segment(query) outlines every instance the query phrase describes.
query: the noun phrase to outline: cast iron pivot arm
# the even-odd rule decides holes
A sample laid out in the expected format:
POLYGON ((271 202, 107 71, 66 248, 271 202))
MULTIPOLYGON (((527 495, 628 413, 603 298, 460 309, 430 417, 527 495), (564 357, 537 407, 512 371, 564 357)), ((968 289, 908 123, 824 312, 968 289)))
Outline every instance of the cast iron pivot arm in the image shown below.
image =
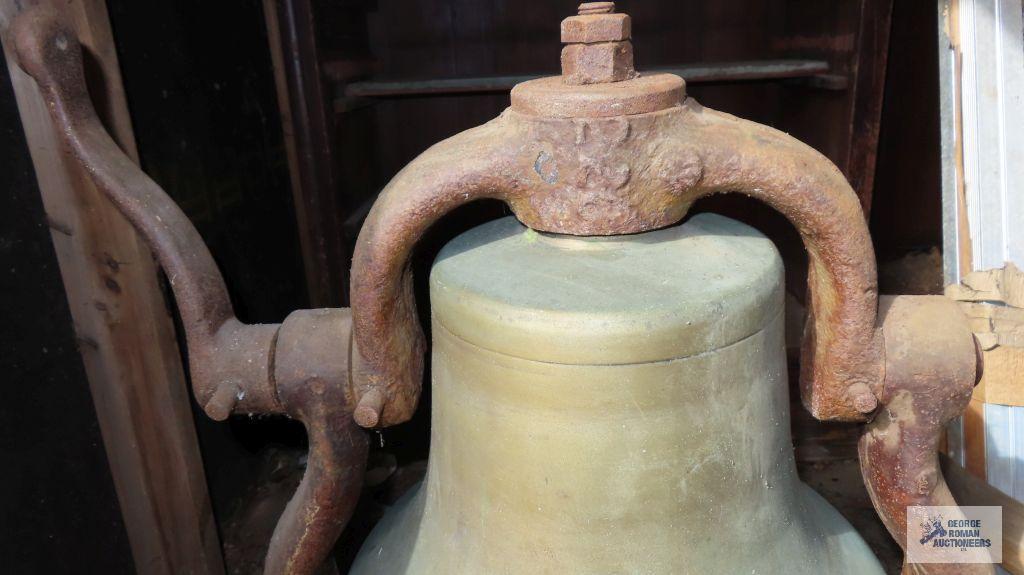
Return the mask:
POLYGON ((222 277, 200 236, 177 205, 121 151, 103 127, 90 100, 84 77, 81 48, 73 29, 56 14, 39 6, 21 13, 12 25, 20 65, 36 80, 47 103, 66 154, 86 172, 92 181, 121 211, 151 246, 171 285, 185 330, 194 394, 209 416, 221 421, 233 413, 283 413, 303 422, 308 434, 310 455, 303 479, 275 529, 265 563, 265 573, 310 574, 320 566, 351 514, 360 494, 368 439, 352 418, 354 406, 349 389, 348 344, 352 330, 349 309, 296 311, 279 324, 245 325, 236 318, 222 277))

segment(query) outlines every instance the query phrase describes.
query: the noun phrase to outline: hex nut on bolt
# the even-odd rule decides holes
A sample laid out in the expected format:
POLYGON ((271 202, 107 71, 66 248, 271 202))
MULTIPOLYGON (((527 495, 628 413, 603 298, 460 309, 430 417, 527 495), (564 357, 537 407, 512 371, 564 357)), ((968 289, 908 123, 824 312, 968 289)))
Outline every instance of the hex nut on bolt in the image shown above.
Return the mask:
POLYGON ((381 411, 382 413, 385 398, 382 392, 377 388, 372 388, 363 395, 353 415, 354 418, 358 425, 365 428, 374 428, 379 424, 381 411))
POLYGON ((604 2, 591 2, 581 3, 578 7, 578 12, 580 15, 593 14, 605 14, 614 12, 615 8, 615 2, 606 1, 604 2))
POLYGON ((561 39, 566 45, 561 53, 562 79, 565 84, 580 85, 619 82, 637 77, 633 64, 633 50, 629 40, 631 36, 631 21, 627 14, 614 14, 614 2, 582 3, 579 8, 579 15, 567 18, 561 22, 561 39))
POLYGON ((609 42, 596 44, 570 44, 564 47, 561 55, 563 83, 579 85, 618 82, 635 78, 637 74, 633 67, 633 50, 630 42, 609 42))
POLYGON ((626 14, 609 14, 605 15, 585 15, 568 17, 561 22, 561 41, 566 44, 575 43, 582 43, 586 44, 602 42, 613 42, 631 40, 631 18, 626 14))

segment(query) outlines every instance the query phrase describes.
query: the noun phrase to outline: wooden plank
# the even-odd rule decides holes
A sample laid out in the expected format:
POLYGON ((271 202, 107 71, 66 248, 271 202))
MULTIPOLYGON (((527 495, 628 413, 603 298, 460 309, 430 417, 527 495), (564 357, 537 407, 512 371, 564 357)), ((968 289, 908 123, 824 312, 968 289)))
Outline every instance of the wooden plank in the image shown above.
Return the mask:
MULTIPOLYGON (((9 24, 24 3, 14 0, 0 0, 0 35, 58 259, 111 470, 138 573, 223 573, 224 568, 195 432, 184 373, 174 331, 152 255, 116 209, 93 187, 83 172, 64 158, 46 107, 33 80, 18 67, 8 32, 9 24)), ((74 23, 86 53, 92 96, 100 96, 97 108, 119 144, 133 157, 137 155, 104 0, 65 0, 60 9, 74 23)))
POLYGON ((851 185, 858 193, 865 213, 870 214, 874 184, 888 56, 893 0, 866 0, 862 3, 857 55, 854 65, 853 104, 846 173, 851 185))
POLYGON ((1003 558, 1002 567, 1015 575, 1024 575, 1024 504, 1011 497, 972 475, 945 455, 941 455, 940 460, 943 474, 950 490, 960 505, 977 506, 998 506, 1002 508, 1003 544, 1003 558))
POLYGON ((349 249, 342 232, 343 214, 336 197, 338 181, 333 154, 335 137, 329 98, 324 93, 315 32, 314 10, 309 0, 264 0, 263 5, 289 167, 292 189, 311 307, 336 307, 347 304, 348 280, 348 266, 341 263, 348 259, 349 249))
POLYGON ((983 352, 984 370, 978 386, 974 390, 970 405, 963 418, 963 458, 968 471, 1014 496, 1024 495, 1024 460, 1018 455, 1024 447, 1024 383, 1019 375, 1024 372, 1024 310, 1020 307, 1024 302, 1024 274, 1011 263, 1000 269, 973 271, 962 275, 959 284, 949 285, 945 291, 947 296, 960 301, 960 306, 970 320, 971 328, 983 352))
POLYGON ((983 352, 985 367, 979 392, 976 392, 975 397, 981 396, 985 402, 995 404, 1020 407, 1024 405, 1024 348, 1007 346, 998 346, 992 349, 983 352))
POLYGON ((844 92, 810 91, 805 88, 792 89, 780 104, 779 127, 820 151, 842 170, 861 200, 865 212, 869 214, 877 155, 893 2, 889 0, 851 0, 844 2, 817 2, 810 0, 791 0, 784 11, 786 16, 785 33, 772 42, 785 58, 821 59, 830 62, 830 74, 849 78, 849 89, 844 92))
POLYGON ((962 417, 962 437, 965 467, 971 474, 981 479, 986 479, 985 422, 984 402, 974 396, 962 417))
POLYGON ((289 173, 289 178, 295 209, 308 295, 311 306, 323 306, 328 298, 329 282, 320 254, 322 242, 318 241, 316 228, 311 226, 310 201, 306 198, 310 192, 304 184, 303 164, 300 160, 296 129, 292 109, 294 103, 289 91, 288 68, 285 60, 282 31, 277 8, 277 0, 263 0, 263 11, 266 24, 268 45, 274 74, 275 88, 289 173))

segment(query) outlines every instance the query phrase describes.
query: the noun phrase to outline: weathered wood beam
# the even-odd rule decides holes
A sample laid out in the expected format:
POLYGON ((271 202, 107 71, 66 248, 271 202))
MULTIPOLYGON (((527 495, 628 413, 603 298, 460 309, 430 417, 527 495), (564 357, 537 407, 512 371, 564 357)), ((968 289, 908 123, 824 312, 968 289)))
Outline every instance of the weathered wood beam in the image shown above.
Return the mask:
MULTIPOLYGON (((65 156, 56 137, 47 108, 34 81, 19 68, 8 29, 14 17, 30 3, 13 0, 0 0, 0 37, 47 216, 108 459, 137 570, 149 574, 222 574, 224 567, 191 412, 188 392, 172 321, 152 254, 117 210, 93 186, 83 172, 65 156)), ((74 24, 86 55, 91 92, 109 130, 128 155, 138 159, 106 6, 104 0, 62 0, 54 5, 74 24)))

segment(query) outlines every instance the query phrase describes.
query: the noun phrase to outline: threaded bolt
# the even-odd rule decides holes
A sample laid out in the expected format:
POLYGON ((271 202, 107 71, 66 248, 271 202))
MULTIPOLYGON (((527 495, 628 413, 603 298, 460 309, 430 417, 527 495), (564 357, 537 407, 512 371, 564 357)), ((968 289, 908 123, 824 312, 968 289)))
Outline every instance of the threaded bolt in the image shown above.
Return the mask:
POLYGON ((379 388, 374 387, 370 389, 362 395, 354 412, 354 419, 361 427, 368 428, 375 428, 379 423, 385 400, 385 397, 379 388))
POLYGON ((224 421, 230 416, 238 402, 241 391, 241 387, 237 384, 233 382, 222 382, 214 391, 212 395, 205 405, 204 410, 210 418, 216 421, 224 421))
POLYGON ((615 13, 615 2, 587 2, 579 4, 578 11, 578 15, 605 14, 615 13))
POLYGON ((853 405, 860 413, 869 414, 873 412, 878 406, 878 399, 867 384, 862 382, 858 382, 851 385, 848 391, 852 400, 853 405))

